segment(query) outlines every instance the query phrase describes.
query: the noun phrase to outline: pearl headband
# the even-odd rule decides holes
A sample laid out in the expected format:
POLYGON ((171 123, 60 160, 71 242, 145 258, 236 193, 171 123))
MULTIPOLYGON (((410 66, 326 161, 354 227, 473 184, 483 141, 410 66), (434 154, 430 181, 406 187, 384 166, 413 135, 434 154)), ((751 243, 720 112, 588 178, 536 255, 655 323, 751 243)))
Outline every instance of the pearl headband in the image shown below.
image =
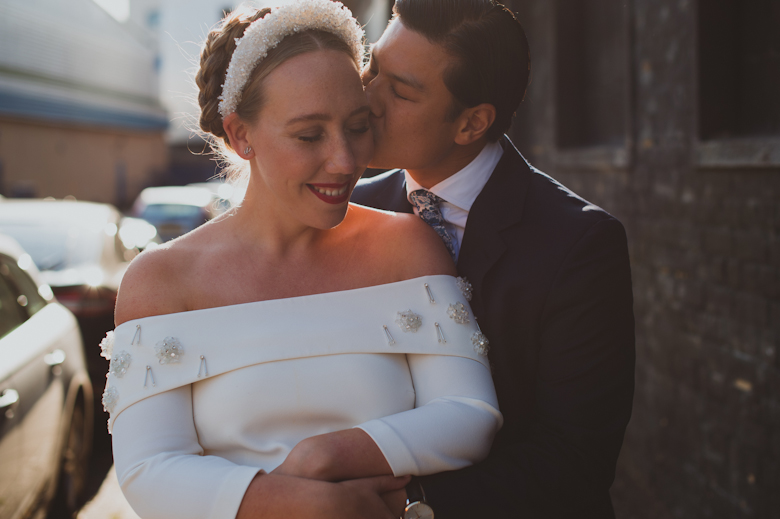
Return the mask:
POLYGON ((341 3, 328 0, 299 0, 294 3, 275 8, 264 17, 255 21, 246 29, 242 38, 236 38, 236 46, 227 69, 226 77, 219 103, 219 112, 223 118, 236 111, 237 107, 241 100, 242 92, 256 66, 286 37, 295 33, 310 30, 321 30, 337 35, 351 46, 355 55, 360 57, 363 53, 364 31, 353 17, 351 11, 341 3))

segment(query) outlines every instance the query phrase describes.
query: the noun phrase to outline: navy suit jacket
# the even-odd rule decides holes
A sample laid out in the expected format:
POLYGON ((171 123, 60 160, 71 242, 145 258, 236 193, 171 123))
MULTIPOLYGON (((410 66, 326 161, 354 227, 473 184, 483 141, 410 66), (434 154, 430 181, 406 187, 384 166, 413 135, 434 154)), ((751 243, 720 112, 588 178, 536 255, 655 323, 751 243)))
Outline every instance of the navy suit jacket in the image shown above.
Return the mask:
MULTIPOLYGON (((503 138, 504 155, 470 210, 456 270, 474 285, 472 308, 490 342, 489 355, 499 402, 505 421, 486 460, 472 467, 422 478, 423 487, 438 519, 509 518, 614 518, 609 492, 614 477, 616 463, 632 408, 635 358, 631 276, 625 231, 619 220, 586 201, 543 173, 531 167, 507 138, 503 138)), ((413 212, 407 199, 403 171, 395 170, 359 182, 351 201, 386 210, 413 212)))

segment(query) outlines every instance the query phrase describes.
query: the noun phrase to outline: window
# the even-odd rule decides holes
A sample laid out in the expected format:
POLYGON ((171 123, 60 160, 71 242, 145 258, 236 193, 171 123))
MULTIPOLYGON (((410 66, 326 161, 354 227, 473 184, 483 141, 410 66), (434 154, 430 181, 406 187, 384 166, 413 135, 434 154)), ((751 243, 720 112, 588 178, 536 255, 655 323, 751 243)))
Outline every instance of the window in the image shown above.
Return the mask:
POLYGON ((625 2, 616 2, 612 0, 594 0, 588 3, 577 0, 559 0, 557 4, 556 23, 556 137, 558 149, 594 147, 625 147, 627 140, 629 101, 628 64, 630 47, 628 33, 628 8, 625 2))
POLYGON ((702 140, 780 135, 780 29, 780 3, 775 0, 709 0, 699 2, 699 123, 699 135, 702 140))
POLYGON ((18 296, 15 290, 9 285, 4 276, 0 276, 0 338, 4 337, 24 322, 27 317, 17 301, 18 296))
POLYGON ((8 256, 0 255, 0 276, 4 279, 15 295, 15 299, 19 307, 23 309, 22 314, 25 320, 33 315, 46 306, 47 302, 39 293, 38 286, 30 276, 18 266, 17 262, 8 256))

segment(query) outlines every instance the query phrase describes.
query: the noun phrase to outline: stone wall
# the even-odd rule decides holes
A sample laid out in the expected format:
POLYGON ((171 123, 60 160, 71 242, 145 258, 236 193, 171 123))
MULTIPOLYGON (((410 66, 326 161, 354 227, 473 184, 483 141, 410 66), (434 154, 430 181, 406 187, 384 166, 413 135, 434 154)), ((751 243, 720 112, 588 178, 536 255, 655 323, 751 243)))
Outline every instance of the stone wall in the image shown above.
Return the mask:
MULTIPOLYGON (((637 348, 636 391, 633 417, 628 429, 612 493, 618 518, 772 518, 780 516, 780 267, 780 135, 763 121, 762 134, 754 135, 742 128, 704 140, 702 126, 710 109, 700 94, 717 77, 701 66, 708 54, 699 37, 704 31, 700 3, 684 0, 587 1, 588 7, 597 14, 618 4, 625 25, 610 34, 628 49, 626 60, 611 58, 608 67, 594 61, 605 81, 623 81, 613 109, 625 113, 624 141, 573 147, 560 140, 561 126, 582 116, 560 112, 569 105, 560 93, 572 90, 556 84, 567 58, 559 53, 568 34, 559 34, 561 9, 567 8, 568 1, 531 2, 509 1, 529 34, 533 63, 532 83, 512 133, 517 145, 531 162, 623 221, 628 233, 634 284, 637 348)), ((780 9, 767 0, 744 3, 713 0, 711 5, 731 10, 734 19, 761 22, 722 37, 776 38, 763 27, 780 25, 780 9)), ((735 107, 757 102, 749 85, 736 89, 735 107)), ((778 41, 757 42, 776 56, 778 41)), ((736 66, 724 72, 738 80, 745 71, 736 66)), ((591 42, 581 42, 586 48, 599 48, 591 42)), ((767 110, 775 110, 766 99, 767 110)))

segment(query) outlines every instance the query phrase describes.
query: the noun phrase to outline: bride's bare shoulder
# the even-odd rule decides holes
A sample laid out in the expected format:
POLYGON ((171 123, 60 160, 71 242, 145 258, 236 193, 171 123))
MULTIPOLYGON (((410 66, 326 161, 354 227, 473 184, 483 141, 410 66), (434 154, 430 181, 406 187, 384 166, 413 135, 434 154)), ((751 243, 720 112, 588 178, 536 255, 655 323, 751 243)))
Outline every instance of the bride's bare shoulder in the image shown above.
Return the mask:
POLYGON ((179 312, 187 310, 186 300, 183 291, 182 277, 187 265, 186 250, 188 246, 185 240, 178 239, 153 249, 146 250, 133 259, 123 277, 118 292, 115 313, 115 322, 117 326, 127 321, 152 316, 179 312))
POLYGON ((407 279, 428 275, 456 275, 455 266, 446 248, 437 233, 414 214, 398 213, 370 208, 353 204, 352 209, 357 211, 364 226, 370 230, 370 239, 392 266, 398 269, 399 277, 407 279))

